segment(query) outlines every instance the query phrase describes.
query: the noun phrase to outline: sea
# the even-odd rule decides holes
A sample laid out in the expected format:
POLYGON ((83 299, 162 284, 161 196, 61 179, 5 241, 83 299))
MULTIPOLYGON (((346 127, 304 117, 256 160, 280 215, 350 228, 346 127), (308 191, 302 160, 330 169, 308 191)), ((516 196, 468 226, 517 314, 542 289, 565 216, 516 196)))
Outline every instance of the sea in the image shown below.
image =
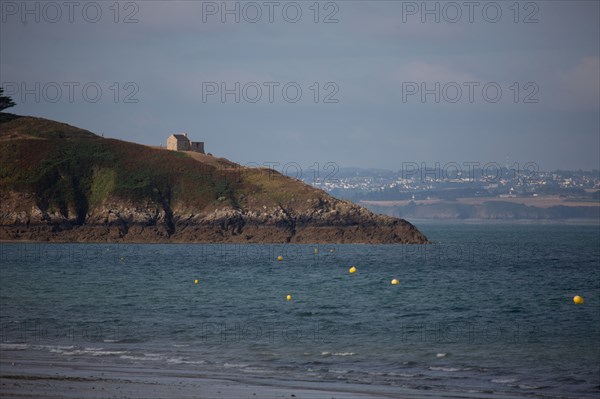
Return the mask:
POLYGON ((450 396, 494 394, 540 398, 598 398, 600 394, 600 227, 596 225, 536 224, 476 224, 427 222, 417 226, 433 243, 426 245, 77 244, 35 243, 0 243, 0 353, 2 357, 121 365, 125 367, 184 370, 199 374, 215 372, 225 375, 288 380, 310 383, 329 382, 364 384, 364 388, 383 386, 435 392, 450 396), (582 296, 584 304, 574 304, 573 296, 582 296))

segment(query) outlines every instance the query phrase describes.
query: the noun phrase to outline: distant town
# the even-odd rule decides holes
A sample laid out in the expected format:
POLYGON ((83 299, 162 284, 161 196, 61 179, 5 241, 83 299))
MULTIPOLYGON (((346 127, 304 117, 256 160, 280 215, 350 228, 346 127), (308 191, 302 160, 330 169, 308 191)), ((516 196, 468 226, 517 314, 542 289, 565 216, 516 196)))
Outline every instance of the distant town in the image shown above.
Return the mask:
POLYGON ((521 170, 504 167, 493 169, 472 168, 469 172, 464 168, 413 168, 396 171, 375 169, 341 168, 327 177, 303 176, 302 181, 322 189, 337 197, 353 200, 377 200, 381 201, 400 200, 430 200, 434 199, 453 200, 463 197, 485 197, 508 198, 550 196, 562 196, 584 200, 597 200, 600 187, 600 171, 564 171, 560 170, 549 172, 539 171, 532 165, 526 165, 521 170))
POLYGON ((343 168, 325 178, 312 175, 304 176, 302 180, 337 197, 358 203, 376 212, 409 219, 461 219, 558 221, 563 220, 586 220, 595 223, 600 222, 600 171, 538 171, 532 164, 520 170, 508 167, 483 170, 474 168, 467 173, 457 168, 416 168, 412 167, 398 171, 343 168))

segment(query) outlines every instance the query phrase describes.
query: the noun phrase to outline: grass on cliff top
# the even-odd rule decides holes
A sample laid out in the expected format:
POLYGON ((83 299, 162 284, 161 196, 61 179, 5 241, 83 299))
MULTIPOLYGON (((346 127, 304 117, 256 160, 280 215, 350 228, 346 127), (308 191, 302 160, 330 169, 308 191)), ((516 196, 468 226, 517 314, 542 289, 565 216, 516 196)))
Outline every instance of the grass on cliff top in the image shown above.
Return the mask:
POLYGON ((203 209, 228 205, 236 207, 249 205, 258 206, 302 201, 315 196, 316 190, 302 183, 262 169, 247 169, 225 160, 210 161, 206 158, 112 139, 105 139, 85 130, 51 120, 0 113, 0 194, 13 191, 33 194, 37 204, 42 210, 59 211, 65 215, 77 215, 77 219, 82 222, 89 211, 103 204, 109 205, 114 200, 126 200, 138 205, 157 204, 165 208, 188 208, 197 212, 203 209))
POLYGON ((104 139, 87 131, 64 124, 39 118, 21 117, 8 114, 0 114, 0 192, 15 191, 33 193, 41 209, 59 210, 62 214, 77 213, 78 217, 84 218, 88 210, 112 199, 128 200, 140 204, 150 202, 170 207, 177 203, 201 209, 219 198, 234 198, 232 192, 238 183, 223 173, 216 174, 213 166, 203 164, 188 157, 184 154, 111 139, 104 139))

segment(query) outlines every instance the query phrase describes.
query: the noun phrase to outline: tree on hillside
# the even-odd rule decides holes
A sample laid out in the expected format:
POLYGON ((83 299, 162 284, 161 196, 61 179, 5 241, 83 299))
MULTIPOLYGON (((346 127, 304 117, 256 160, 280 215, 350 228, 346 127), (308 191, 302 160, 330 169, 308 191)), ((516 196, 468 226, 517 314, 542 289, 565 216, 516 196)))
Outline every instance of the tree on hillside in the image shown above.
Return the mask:
POLYGON ((8 96, 3 96, 4 90, 1 86, 0 88, 0 111, 12 107, 16 105, 13 100, 8 96))

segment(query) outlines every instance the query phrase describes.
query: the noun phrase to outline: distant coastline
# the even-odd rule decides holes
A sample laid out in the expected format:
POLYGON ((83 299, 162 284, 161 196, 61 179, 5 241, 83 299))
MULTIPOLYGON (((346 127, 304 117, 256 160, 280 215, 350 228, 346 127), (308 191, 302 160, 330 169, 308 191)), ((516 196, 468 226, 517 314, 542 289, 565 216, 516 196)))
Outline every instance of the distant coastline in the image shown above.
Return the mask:
POLYGON ((587 224, 600 223, 600 202, 596 200, 584 201, 577 201, 555 196, 545 196, 547 197, 509 198, 492 198, 488 197, 474 198, 459 198, 455 201, 433 200, 371 201, 361 201, 360 204, 375 212, 386 214, 395 217, 407 218, 414 221, 419 220, 448 220, 453 221, 476 220, 488 222, 498 221, 517 222, 582 223, 587 224))
POLYGON ((347 199, 367 207, 372 211, 411 220, 481 220, 485 221, 502 220, 514 221, 519 220, 534 222, 546 220, 560 222, 565 221, 580 222, 600 220, 600 170, 564 170, 542 171, 535 167, 531 172, 510 166, 502 167, 498 165, 497 174, 490 174, 490 170, 474 168, 466 175, 458 171, 447 173, 424 174, 422 170, 390 170, 347 168, 340 168, 334 179, 323 181, 305 181, 339 198, 347 199))

